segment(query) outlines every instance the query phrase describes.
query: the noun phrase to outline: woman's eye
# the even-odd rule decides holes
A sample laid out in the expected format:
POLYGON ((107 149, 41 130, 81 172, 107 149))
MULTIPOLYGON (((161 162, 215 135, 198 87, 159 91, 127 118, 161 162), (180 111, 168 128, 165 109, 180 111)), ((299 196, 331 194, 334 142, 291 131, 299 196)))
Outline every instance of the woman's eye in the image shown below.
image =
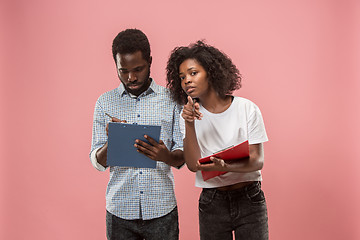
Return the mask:
POLYGON ((193 76, 197 74, 197 72, 191 72, 191 76, 193 76))
POLYGON ((186 78, 184 76, 180 76, 180 80, 184 80, 186 78))

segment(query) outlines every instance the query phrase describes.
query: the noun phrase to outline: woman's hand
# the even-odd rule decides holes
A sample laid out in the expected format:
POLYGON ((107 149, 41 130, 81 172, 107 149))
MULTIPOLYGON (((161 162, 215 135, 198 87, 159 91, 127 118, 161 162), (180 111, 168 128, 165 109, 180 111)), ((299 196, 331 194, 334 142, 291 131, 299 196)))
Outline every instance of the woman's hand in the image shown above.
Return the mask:
POLYGON ((199 103, 195 102, 189 95, 188 97, 188 101, 186 105, 184 105, 182 115, 185 121, 189 122, 193 122, 195 119, 200 120, 201 120, 202 116, 203 116, 201 112, 199 111, 200 107, 199 103))
POLYGON ((214 157, 210 157, 210 161, 211 159, 212 163, 201 164, 198 160, 197 164, 197 170, 204 171, 228 171, 228 164, 222 159, 214 157))

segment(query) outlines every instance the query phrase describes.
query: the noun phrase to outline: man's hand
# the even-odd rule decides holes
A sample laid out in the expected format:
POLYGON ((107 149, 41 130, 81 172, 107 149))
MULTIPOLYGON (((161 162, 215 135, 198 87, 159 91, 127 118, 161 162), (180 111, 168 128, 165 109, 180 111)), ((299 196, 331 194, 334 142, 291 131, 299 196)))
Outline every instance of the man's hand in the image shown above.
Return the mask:
MULTIPOLYGON (((115 122, 126 123, 128 122, 125 120, 121 120, 117 118, 113 117, 111 118, 111 122, 115 122)), ((109 123, 106 125, 106 133, 108 136, 109 123)))
POLYGON ((138 139, 135 140, 134 148, 135 147, 136 147, 140 153, 141 153, 153 160, 163 162, 167 164, 171 157, 171 153, 167 148, 162 140, 158 142, 156 141, 152 138, 146 135, 144 135, 145 139, 149 141, 150 144, 147 143, 138 139))
MULTIPOLYGON (((107 154, 108 142, 106 142, 96 153, 96 158, 99 164, 100 164, 105 167, 107 167, 107 154)), ((111 120, 113 122, 119 122, 126 123, 126 120, 121 120, 114 117, 112 117, 111 120)), ((106 134, 108 135, 109 124, 107 124, 106 127, 106 134)))

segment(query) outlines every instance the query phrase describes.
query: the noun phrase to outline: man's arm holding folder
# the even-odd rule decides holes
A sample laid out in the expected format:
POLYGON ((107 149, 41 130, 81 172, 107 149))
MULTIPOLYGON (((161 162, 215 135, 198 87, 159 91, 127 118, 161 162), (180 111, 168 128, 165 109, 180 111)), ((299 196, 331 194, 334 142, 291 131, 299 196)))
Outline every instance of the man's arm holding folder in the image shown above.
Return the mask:
MULTIPOLYGON (((147 143, 138 139, 135 141, 134 146, 139 150, 137 151, 141 153, 153 160, 157 161, 161 161, 171 166, 177 167, 181 166, 184 162, 183 151, 179 150, 169 151, 162 140, 158 142, 145 134, 145 138, 150 144, 147 143)), ((106 142, 103 147, 99 149, 96 153, 97 162, 103 166, 103 167, 107 167, 107 162, 108 142, 106 142)), ((117 122, 126 123, 126 120, 121 120, 117 118, 113 117, 106 113, 105 114, 110 117, 112 122, 117 122)), ((107 124, 106 129, 106 133, 108 136, 109 125, 107 124)))
MULTIPOLYGON (((108 142, 106 142, 101 148, 97 150, 96 155, 97 162, 104 167, 107 167, 107 158, 108 142)), ((126 120, 121 120, 117 118, 113 117, 112 118, 109 114, 105 113, 108 117, 110 117, 112 122, 117 122, 126 123, 126 120)), ((109 124, 107 124, 106 127, 106 134, 108 135, 109 124)))
POLYGON ((134 147, 138 148, 138 151, 142 153, 146 156, 153 160, 163 162, 169 165, 174 167, 178 167, 182 165, 184 163, 183 152, 184 151, 179 150, 169 151, 162 140, 158 142, 157 142, 149 136, 145 135, 145 139, 149 141, 150 144, 147 143, 138 139, 137 139, 135 145, 134 143, 134 147))

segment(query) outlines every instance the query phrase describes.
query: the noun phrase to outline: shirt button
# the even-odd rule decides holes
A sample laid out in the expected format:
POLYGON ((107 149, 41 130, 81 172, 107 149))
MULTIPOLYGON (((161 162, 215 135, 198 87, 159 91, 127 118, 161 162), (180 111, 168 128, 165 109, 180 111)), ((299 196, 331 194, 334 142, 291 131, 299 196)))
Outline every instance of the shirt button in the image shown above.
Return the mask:
POLYGON ((142 174, 141 170, 139 173, 142 174))
POLYGON ((138 114, 137 117, 140 117, 140 114, 138 114))
POLYGON ((143 191, 140 191, 140 194, 143 194, 143 191))

